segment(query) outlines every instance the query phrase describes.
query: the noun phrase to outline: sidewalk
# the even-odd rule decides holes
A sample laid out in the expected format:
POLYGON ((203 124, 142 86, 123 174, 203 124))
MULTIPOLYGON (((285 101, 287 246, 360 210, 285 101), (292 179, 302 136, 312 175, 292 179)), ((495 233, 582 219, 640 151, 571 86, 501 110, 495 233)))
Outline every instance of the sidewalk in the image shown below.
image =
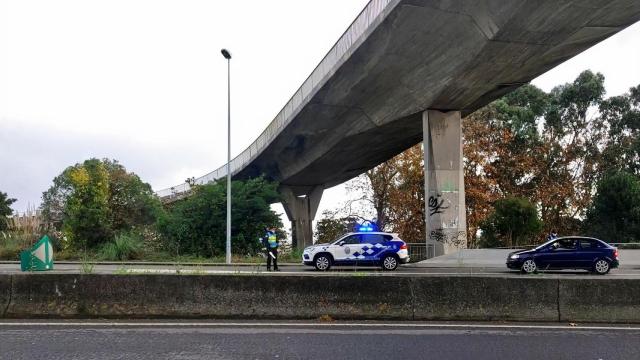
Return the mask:
MULTIPOLYGON (((225 263, 211 262, 173 262, 165 261, 161 262, 147 261, 87 261, 86 263, 98 265, 142 265, 173 266, 178 265, 182 266, 252 266, 265 265, 265 262, 257 263, 233 263, 229 265, 225 263)), ((85 262, 81 261, 61 260, 60 261, 54 259, 55 264, 74 265, 79 265, 85 262)), ((298 266, 302 264, 300 263, 287 262, 289 263, 278 263, 278 266, 298 266)), ((20 261, 0 260, 0 264, 20 264, 20 261)))
MULTIPOLYGON (((463 249, 455 253, 444 255, 412 264, 406 266, 413 267, 449 268, 462 267, 494 268, 504 268, 508 254, 517 250, 503 249, 463 249)), ((636 249, 620 249, 619 253, 620 267, 640 267, 640 250, 636 249)))

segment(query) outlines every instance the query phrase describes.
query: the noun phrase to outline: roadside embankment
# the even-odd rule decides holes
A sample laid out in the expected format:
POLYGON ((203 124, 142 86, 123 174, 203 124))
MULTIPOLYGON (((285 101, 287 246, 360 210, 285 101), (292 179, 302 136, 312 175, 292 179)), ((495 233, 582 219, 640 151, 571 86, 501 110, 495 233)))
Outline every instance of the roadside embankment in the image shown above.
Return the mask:
POLYGON ((328 315, 333 319, 418 320, 466 320, 620 322, 640 322, 640 280, 601 278, 582 279, 535 277, 510 278, 506 277, 426 276, 290 276, 246 275, 156 275, 44 274, 0 274, 0 318, 200 318, 273 319, 310 319, 328 315))

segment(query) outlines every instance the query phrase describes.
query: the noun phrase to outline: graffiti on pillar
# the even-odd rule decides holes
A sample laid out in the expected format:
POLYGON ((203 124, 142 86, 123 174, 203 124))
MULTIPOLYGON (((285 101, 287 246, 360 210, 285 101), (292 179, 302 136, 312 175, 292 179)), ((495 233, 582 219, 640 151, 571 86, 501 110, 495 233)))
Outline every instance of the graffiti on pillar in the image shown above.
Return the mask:
POLYGON ((429 235, 429 240, 439 242, 443 244, 449 244, 454 246, 459 247, 465 244, 466 240, 466 231, 448 231, 444 229, 440 228, 431 231, 429 235))
POLYGON ((436 197, 432 196, 429 197, 428 202, 429 209, 430 215, 431 216, 438 214, 444 213, 444 209, 445 210, 449 208, 449 206, 444 206, 444 199, 441 199, 441 195, 437 193, 436 197))

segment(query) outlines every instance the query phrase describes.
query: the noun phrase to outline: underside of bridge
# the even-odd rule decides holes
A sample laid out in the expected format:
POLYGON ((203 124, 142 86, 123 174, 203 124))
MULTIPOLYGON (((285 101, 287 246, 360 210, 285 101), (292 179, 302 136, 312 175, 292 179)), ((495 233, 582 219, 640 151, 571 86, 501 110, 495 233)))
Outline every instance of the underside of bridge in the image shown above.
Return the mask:
MULTIPOLYGON (((372 0, 257 141, 234 161, 232 172, 235 179, 264 175, 282 184, 285 208, 294 225, 294 241, 299 248, 310 243, 310 227, 323 189, 342 183, 387 160, 432 135, 430 146, 425 147, 425 164, 429 161, 433 171, 426 180, 438 185, 427 191, 427 197, 442 198, 458 208, 457 214, 464 214, 464 188, 459 176, 437 173, 452 162, 460 173, 460 118, 529 81, 640 19, 640 0, 372 0), (441 180, 454 184, 461 196, 447 198, 439 187, 441 180), (452 129, 434 137, 434 127, 452 129)), ((438 213, 428 234, 452 222, 455 218, 438 213)), ((209 181, 223 174, 219 171, 203 177, 201 181, 209 181)), ((464 219, 458 216, 454 223, 464 226, 464 219)), ((451 237, 435 233, 434 240, 451 237)))

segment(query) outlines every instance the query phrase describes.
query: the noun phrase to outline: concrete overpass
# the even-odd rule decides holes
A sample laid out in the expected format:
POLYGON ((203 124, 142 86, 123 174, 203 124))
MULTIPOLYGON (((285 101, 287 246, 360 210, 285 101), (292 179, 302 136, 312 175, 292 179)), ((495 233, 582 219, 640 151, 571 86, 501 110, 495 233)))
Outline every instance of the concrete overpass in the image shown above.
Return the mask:
MULTIPOLYGON (((359 15, 276 117, 256 140, 230 163, 234 180, 263 175, 280 182, 286 212, 292 223, 294 243, 300 248, 312 242, 311 224, 324 189, 344 182, 383 162, 425 139, 426 189, 428 222, 427 242, 434 254, 448 253, 448 247, 465 245, 464 184, 462 170, 461 117, 528 82, 541 74, 632 24, 640 19, 640 0, 372 0, 359 15)), ((185 183, 156 193, 167 202, 188 194, 189 185, 185 183)), ((223 166, 195 180, 198 185, 227 176, 223 166)))

